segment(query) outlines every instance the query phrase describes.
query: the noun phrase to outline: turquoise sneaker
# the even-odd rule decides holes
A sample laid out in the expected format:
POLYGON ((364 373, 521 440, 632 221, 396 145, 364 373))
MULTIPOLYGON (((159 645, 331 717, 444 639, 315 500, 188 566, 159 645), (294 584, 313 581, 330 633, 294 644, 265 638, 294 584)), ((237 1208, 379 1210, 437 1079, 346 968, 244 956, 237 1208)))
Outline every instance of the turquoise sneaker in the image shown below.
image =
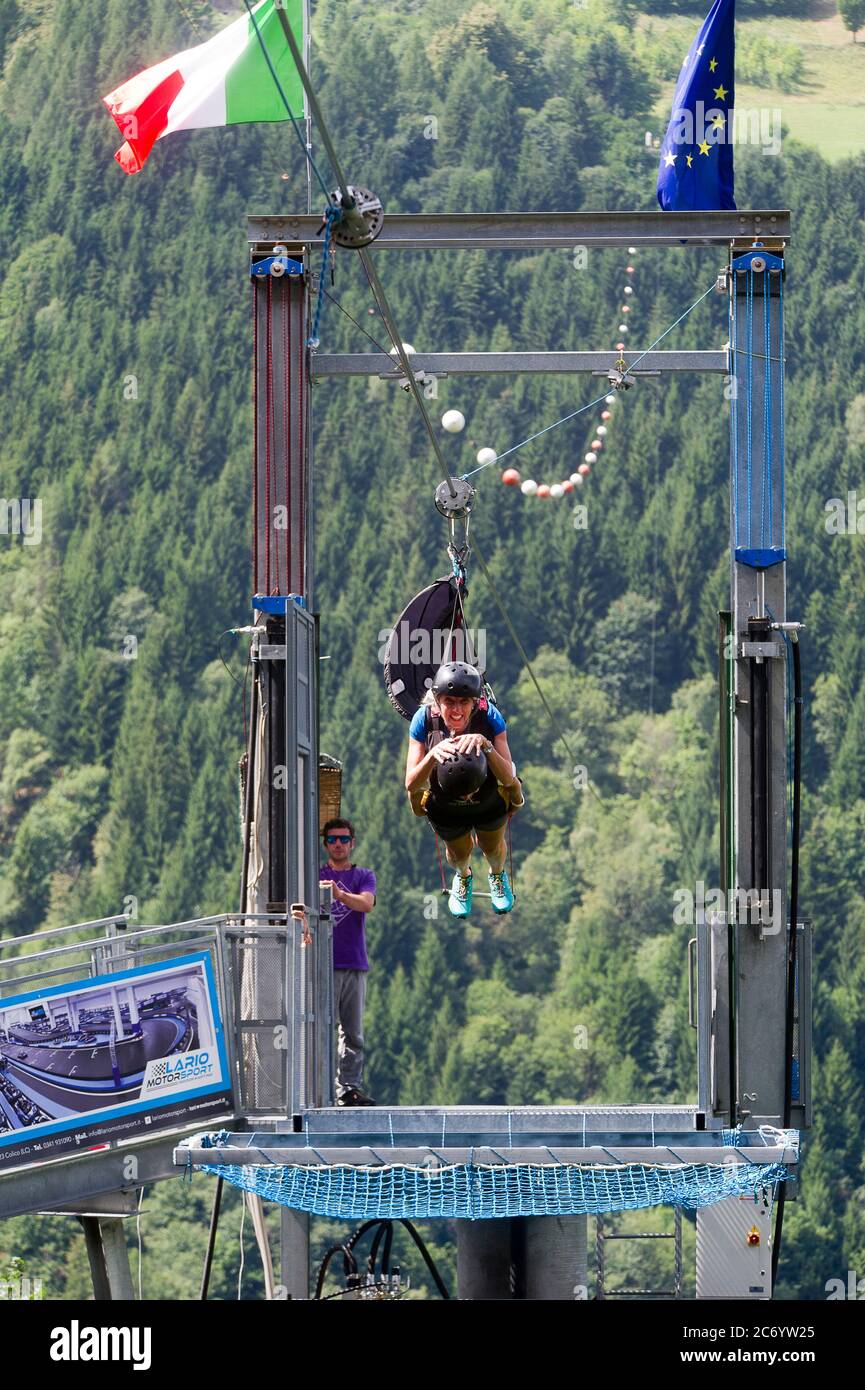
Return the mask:
POLYGON ((452 886, 448 899, 448 907, 451 914, 456 917, 463 918, 468 917, 471 911, 472 901, 473 876, 463 877, 457 871, 454 875, 452 886))
POLYGON ((508 879, 507 872, 503 870, 499 873, 489 873, 489 879, 491 903, 493 910, 498 913, 507 913, 514 907, 514 897, 508 879))

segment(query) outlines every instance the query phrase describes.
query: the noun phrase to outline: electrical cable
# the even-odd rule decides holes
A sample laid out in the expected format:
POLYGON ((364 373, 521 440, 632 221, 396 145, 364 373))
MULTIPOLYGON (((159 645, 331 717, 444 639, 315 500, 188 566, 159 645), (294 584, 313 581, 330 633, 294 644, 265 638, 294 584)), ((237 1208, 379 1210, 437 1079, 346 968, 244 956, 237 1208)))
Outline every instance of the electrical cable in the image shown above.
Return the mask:
POLYGON ((217 653, 224 667, 234 683, 243 688, 244 682, 236 676, 226 662, 221 650, 221 644, 222 640, 225 636, 233 633, 234 629, 227 629, 222 631, 217 639, 217 653))
POLYGON ((199 1296, 200 1301, 207 1299, 214 1254, 216 1236, 220 1213, 224 1180, 221 1175, 217 1177, 210 1222, 208 1238, 199 1296))
POLYGON ((243 1240, 246 1209, 246 1192, 242 1193, 241 1208, 241 1216, 239 1233, 240 1255, 240 1259, 237 1283, 237 1301, 241 1300, 242 1279, 244 1270, 245 1261, 243 1240))
POLYGON ((139 1196, 136 1215, 137 1248, 138 1260, 137 1272, 138 1292, 138 1296, 139 1302, 143 1301, 142 1281, 143 1277, 143 1258, 142 1245, 141 1214, 145 1188, 142 1186, 139 1192, 139 1196))
POLYGON ((410 1221, 406 1219, 401 1219, 400 1223, 410 1234, 421 1254, 433 1280, 442 1298, 450 1301, 450 1294, 441 1278, 424 1242, 410 1221))
POLYGON ((380 344, 377 339, 364 328, 362 324, 349 313, 335 296, 324 289, 325 296, 335 305, 337 309, 347 317, 358 329, 385 357, 390 364, 393 365, 393 357, 391 352, 380 344))
POLYGON ((386 1227, 392 1223, 382 1221, 373 1239, 367 1261, 368 1272, 374 1275, 378 1249, 385 1232, 386 1227))
MULTIPOLYGON (((313 1296, 313 1300, 343 1296, 345 1291, 341 1294, 323 1295, 324 1279, 330 1262, 340 1251, 344 1255, 346 1273, 358 1273, 358 1267, 353 1251, 356 1244, 369 1230, 376 1228, 367 1262, 368 1272, 375 1274, 375 1260, 383 1241, 382 1260, 382 1275, 383 1287, 388 1288, 387 1279, 390 1272, 390 1253, 392 1244, 394 1221, 384 1218, 374 1218, 364 1223, 342 1243, 338 1243, 328 1248, 319 1266, 313 1296), (349 1272, 349 1263, 354 1268, 349 1272)), ((414 1226, 407 1219, 400 1219, 398 1223, 406 1229, 420 1252, 423 1259, 441 1297, 449 1301, 450 1295, 425 1244, 414 1226)))
POLYGON ((391 1270, 390 1260, 393 1241, 393 1223, 389 1221, 386 1226, 384 1234, 384 1240, 382 1254, 382 1275, 389 1278, 391 1270))
MULTIPOLYGON (((800 653, 797 635, 794 631, 790 640, 793 662, 794 692, 794 755, 791 865, 785 1032, 785 1078, 783 1127, 789 1130, 792 1114, 792 1078, 794 1025, 795 1021, 799 880, 799 860, 801 829, 802 716, 803 708, 800 653)), ((780 1256, 787 1185, 781 1184, 777 1200, 772 1255, 772 1286, 774 1295, 780 1256)))

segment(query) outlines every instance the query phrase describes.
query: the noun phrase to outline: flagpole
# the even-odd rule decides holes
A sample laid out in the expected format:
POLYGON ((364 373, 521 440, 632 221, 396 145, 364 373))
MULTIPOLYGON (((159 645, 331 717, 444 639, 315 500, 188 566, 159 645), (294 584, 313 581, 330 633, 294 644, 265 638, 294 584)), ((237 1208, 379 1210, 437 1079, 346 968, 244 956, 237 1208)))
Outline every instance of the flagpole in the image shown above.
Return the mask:
POLYGON ((305 63, 287 17, 283 9, 279 6, 276 11, 280 23, 307 96, 308 108, 312 115, 337 180, 342 197, 344 210, 349 211, 355 207, 355 200, 351 195, 337 155, 331 140, 314 92, 305 63))
MULTIPOLYGON (((312 210, 312 192, 311 188, 312 172, 311 162, 312 150, 312 119, 307 99, 305 107, 306 142, 309 157, 306 162, 307 178, 307 213, 310 214, 312 210)), ((304 47, 307 72, 310 68, 311 38, 311 0, 303 0, 304 47)))

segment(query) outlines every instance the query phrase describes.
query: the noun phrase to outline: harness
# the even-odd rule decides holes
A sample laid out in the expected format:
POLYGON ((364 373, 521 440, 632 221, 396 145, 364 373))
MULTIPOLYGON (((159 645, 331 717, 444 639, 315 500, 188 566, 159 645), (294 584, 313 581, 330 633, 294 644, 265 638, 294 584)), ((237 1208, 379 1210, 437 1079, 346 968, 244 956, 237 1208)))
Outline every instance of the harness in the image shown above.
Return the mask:
MULTIPOLYGON (((479 788, 468 796, 463 798, 446 798, 439 787, 436 767, 432 771, 430 777, 430 790, 434 798, 449 804, 461 805, 481 803, 490 796, 499 785, 493 771, 488 766, 486 778, 479 788)), ((428 752, 437 744, 452 736, 439 714, 434 712, 430 706, 427 713, 427 723, 428 729, 425 746, 428 752)), ((474 709, 464 732, 472 734, 481 734, 491 740, 493 736, 486 712, 486 700, 483 709, 479 705, 474 709)))

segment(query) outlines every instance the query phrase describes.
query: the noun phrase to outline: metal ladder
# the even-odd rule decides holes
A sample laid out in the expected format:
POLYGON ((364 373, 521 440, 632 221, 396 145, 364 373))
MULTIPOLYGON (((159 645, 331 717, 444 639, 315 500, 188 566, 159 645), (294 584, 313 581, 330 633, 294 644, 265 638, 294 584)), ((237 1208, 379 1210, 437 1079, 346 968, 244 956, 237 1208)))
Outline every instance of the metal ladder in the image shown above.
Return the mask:
POLYGON ((612 1297, 633 1297, 682 1299, 682 1220, 680 1207, 674 1206, 674 1229, 673 1233, 647 1232, 624 1233, 606 1230, 602 1213, 597 1215, 596 1246, 597 1299, 602 1300, 612 1297), (668 1240, 674 1240, 674 1287, 670 1289, 610 1289, 605 1286, 605 1242, 609 1240, 668 1240))

